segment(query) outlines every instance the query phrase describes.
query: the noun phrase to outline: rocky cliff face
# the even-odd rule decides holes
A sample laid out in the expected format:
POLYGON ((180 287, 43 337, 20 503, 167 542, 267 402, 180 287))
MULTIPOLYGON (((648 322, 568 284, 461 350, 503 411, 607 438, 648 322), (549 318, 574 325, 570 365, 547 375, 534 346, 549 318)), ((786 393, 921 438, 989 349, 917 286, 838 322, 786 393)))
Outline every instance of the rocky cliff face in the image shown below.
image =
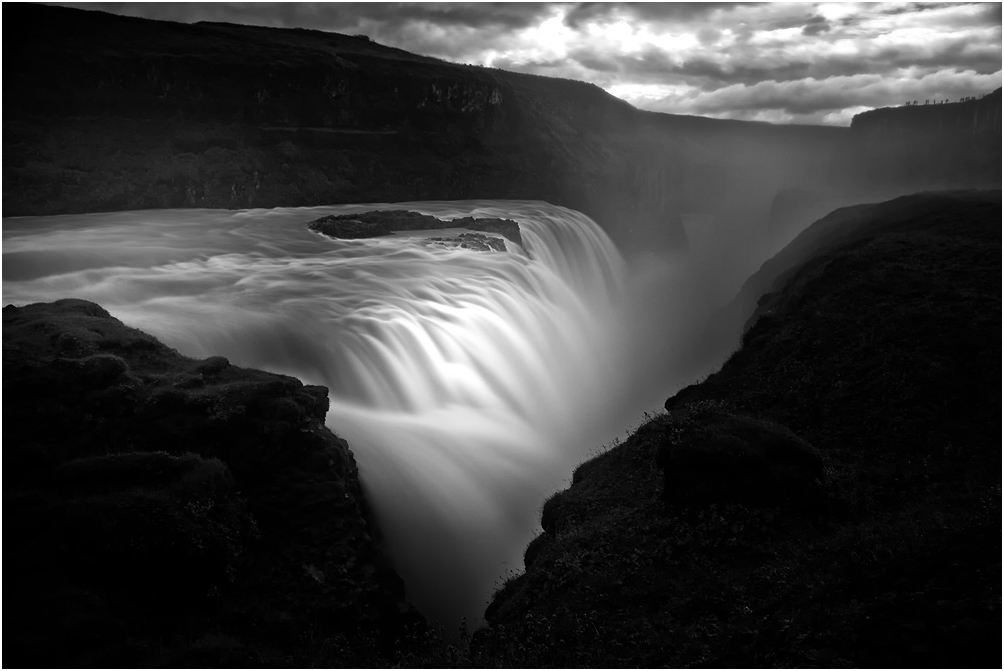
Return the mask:
POLYGON ((721 215, 769 207, 769 199, 753 208, 747 196, 756 188, 774 189, 823 178, 842 128, 792 131, 767 126, 643 113, 592 85, 447 63, 375 44, 367 39, 305 30, 281 30, 219 24, 181 25, 54 7, 19 5, 11 8, 33 50, 8 72, 8 89, 19 92, 4 114, 4 213, 10 215, 169 207, 262 207, 436 199, 485 198, 541 199, 578 209, 598 220, 622 245, 681 244, 680 213, 696 210, 721 215), (735 160, 735 144, 758 149, 763 161, 735 160), (811 152, 801 147, 807 132, 817 140, 811 152))
POLYGON ((376 44, 365 37, 223 24, 174 24, 58 7, 17 4, 7 9, 31 47, 6 73, 10 95, 3 119, 4 214, 21 215, 177 207, 237 208, 475 198, 544 200, 578 210, 594 218, 623 249, 686 245, 681 215, 710 214, 720 229, 756 236, 771 216, 774 194, 794 191, 820 193, 837 205, 919 189, 1000 183, 1000 98, 961 104, 879 110, 861 115, 852 129, 784 126, 642 112, 588 84, 449 63, 376 44))
POLYGON ((928 194, 839 211, 814 225, 817 230, 760 272, 760 287, 777 280, 769 305, 718 372, 681 390, 665 403, 668 413, 651 416, 628 439, 575 468, 570 486, 543 503, 540 534, 525 550, 526 572, 505 582, 485 612, 489 627, 474 636, 474 654, 502 657, 510 667, 815 667, 996 666, 1000 626, 1000 348, 1001 199, 999 191, 928 194))
POLYGON ((1001 181, 1001 88, 981 98, 963 102, 876 109, 854 116, 851 128, 859 169, 859 179, 862 183, 883 185, 887 188, 955 188, 967 186, 999 188, 1001 181))
POLYGON ((762 316, 772 312, 779 297, 779 292, 798 269, 811 258, 829 253, 834 249, 879 233, 886 227, 901 224, 907 214, 926 209, 947 219, 957 212, 991 218, 994 208, 1000 208, 1000 190, 966 190, 916 194, 900 197, 880 204, 864 204, 836 209, 813 223, 792 240, 788 245, 773 257, 764 262, 760 269, 748 278, 728 309, 745 322, 744 331, 762 316))
POLYGON ((5 568, 18 578, 5 585, 5 605, 12 614, 5 653, 18 666, 301 666, 306 658, 332 666, 378 665, 382 653, 422 619, 404 602, 403 585, 386 560, 361 487, 353 454, 346 443, 324 427, 328 391, 284 376, 231 366, 223 357, 189 360, 146 334, 127 327, 92 302, 68 300, 3 309, 5 516, 5 568))
POLYGON ((851 129, 859 136, 885 136, 903 134, 925 135, 929 137, 947 136, 954 139, 965 135, 992 137, 1001 135, 1001 88, 982 97, 962 102, 874 109, 857 115, 852 120, 851 129))

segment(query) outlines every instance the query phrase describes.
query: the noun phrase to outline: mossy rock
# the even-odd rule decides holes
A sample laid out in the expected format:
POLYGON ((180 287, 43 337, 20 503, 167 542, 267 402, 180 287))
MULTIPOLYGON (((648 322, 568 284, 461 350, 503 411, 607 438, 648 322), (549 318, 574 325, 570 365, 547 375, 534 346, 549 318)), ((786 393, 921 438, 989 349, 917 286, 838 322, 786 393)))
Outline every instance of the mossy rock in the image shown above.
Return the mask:
POLYGON ((209 584, 225 582, 239 555, 256 535, 255 524, 246 510, 227 467, 219 459, 205 459, 193 454, 174 456, 161 452, 136 452, 76 459, 56 469, 54 481, 66 503, 64 543, 74 548, 76 569, 92 579, 110 580, 117 584, 132 584, 157 593, 169 593, 172 599, 204 593, 209 584), (158 576, 152 583, 149 576, 158 576))
POLYGON ((721 503, 735 503, 757 505, 772 505, 791 498, 801 498, 823 475, 824 464, 820 455, 811 445, 780 424, 720 411, 704 411, 689 415, 680 421, 679 431, 658 449, 656 460, 664 475, 663 499, 669 505, 707 505, 721 503))
POLYGON ((5 604, 16 613, 8 649, 14 666, 93 667, 291 665, 304 632, 316 626, 335 633, 386 632, 389 640, 421 618, 403 601, 404 587, 383 555, 349 446, 324 426, 329 401, 326 387, 303 385, 294 378, 235 366, 221 356, 194 361, 115 319, 97 305, 76 299, 5 308, 3 357, 5 402, 4 461, 9 574, 18 576, 5 593, 5 604), (305 564, 328 576, 340 576, 338 591, 303 574, 305 564), (219 638, 197 643, 205 631, 218 631, 219 638), (256 656, 269 649, 269 664, 256 656))

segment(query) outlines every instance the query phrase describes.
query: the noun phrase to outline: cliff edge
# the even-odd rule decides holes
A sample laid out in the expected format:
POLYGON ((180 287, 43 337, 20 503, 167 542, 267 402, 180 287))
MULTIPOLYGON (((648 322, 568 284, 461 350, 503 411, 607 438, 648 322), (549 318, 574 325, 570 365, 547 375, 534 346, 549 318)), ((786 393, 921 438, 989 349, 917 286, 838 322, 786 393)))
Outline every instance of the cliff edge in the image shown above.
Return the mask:
POLYGON ((914 190, 956 188, 963 186, 997 189, 1001 183, 1001 88, 986 95, 965 101, 939 104, 911 105, 870 110, 852 118, 851 129, 860 181, 896 188, 912 185, 914 190))
POLYGON ((729 360, 708 379, 681 390, 627 440, 575 469, 570 487, 549 499, 542 508, 543 533, 525 549, 526 571, 503 584, 485 614, 490 626, 475 636, 475 653, 509 660, 508 666, 611 667, 997 667, 1000 663, 1000 378, 1001 268, 1000 192, 924 195, 857 209, 855 234, 797 262, 729 360))

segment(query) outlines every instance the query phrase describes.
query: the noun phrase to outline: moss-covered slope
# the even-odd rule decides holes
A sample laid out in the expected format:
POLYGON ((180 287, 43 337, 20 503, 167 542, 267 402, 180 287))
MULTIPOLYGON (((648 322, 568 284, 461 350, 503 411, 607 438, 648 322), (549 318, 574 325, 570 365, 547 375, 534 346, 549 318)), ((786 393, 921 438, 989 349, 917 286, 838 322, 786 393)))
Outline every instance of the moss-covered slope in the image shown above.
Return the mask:
POLYGON ((517 666, 718 666, 999 667, 1001 519, 1000 385, 1001 265, 1000 192, 911 197, 861 210, 856 234, 799 263, 743 340, 742 347, 709 379, 681 391, 622 444, 577 468, 570 488, 553 496, 543 507, 543 533, 526 549, 526 573, 505 583, 486 612, 490 626, 476 637, 475 653, 517 666), (823 460, 822 477, 816 477, 814 452, 823 460))
POLYGON ((185 358, 144 333, 128 328, 94 303, 70 299, 3 309, 3 451, 5 663, 15 667, 303 665, 351 666, 387 664, 395 639, 421 620, 403 600, 403 586, 383 556, 348 445, 323 426, 329 400, 323 387, 305 386, 293 378, 233 366, 220 356, 200 361, 185 358))

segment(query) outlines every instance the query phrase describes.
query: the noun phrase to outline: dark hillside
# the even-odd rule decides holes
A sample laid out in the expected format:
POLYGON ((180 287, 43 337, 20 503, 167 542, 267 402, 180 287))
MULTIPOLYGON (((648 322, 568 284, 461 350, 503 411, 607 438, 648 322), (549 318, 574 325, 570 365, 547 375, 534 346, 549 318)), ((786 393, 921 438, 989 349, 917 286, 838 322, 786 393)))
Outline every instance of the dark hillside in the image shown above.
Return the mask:
POLYGON ((375 44, 368 39, 306 30, 283 30, 221 24, 190 25, 151 21, 58 7, 12 3, 6 13, 30 47, 7 71, 8 102, 4 116, 4 212, 7 216, 168 207, 239 208, 436 199, 489 198, 540 199, 581 210, 601 223, 622 245, 681 244, 680 214, 697 211, 746 222, 765 215, 775 190, 829 182, 832 160, 848 129, 783 127, 643 113, 592 85, 448 63, 375 44))
MULTIPOLYGON (((976 124, 983 134, 976 138, 949 105, 878 110, 861 115, 852 128, 787 126, 643 112, 589 84, 445 62, 377 44, 365 36, 212 23, 188 24, 144 20, 70 8, 12 3, 6 14, 29 48, 9 60, 3 127, 4 212, 7 216, 178 207, 236 208, 474 198, 543 200, 579 210, 594 218, 625 249, 683 245, 682 214, 711 214, 719 231, 750 238, 817 216, 819 201, 831 207, 927 189, 1000 184, 1000 96, 996 96, 996 144, 992 122, 976 124), (934 120, 918 126, 909 120, 920 114, 934 120)), ((991 122, 994 101, 985 104, 991 122)))
POLYGON ((571 487, 548 500, 542 509, 543 534, 526 549, 526 573, 507 582, 485 613, 491 626, 477 636, 475 651, 516 666, 911 667, 999 667, 1001 458, 1000 445, 1001 201, 1000 192, 926 195, 856 209, 857 234, 801 260, 721 370, 667 400, 668 412, 651 418, 622 444, 576 468, 571 487))

